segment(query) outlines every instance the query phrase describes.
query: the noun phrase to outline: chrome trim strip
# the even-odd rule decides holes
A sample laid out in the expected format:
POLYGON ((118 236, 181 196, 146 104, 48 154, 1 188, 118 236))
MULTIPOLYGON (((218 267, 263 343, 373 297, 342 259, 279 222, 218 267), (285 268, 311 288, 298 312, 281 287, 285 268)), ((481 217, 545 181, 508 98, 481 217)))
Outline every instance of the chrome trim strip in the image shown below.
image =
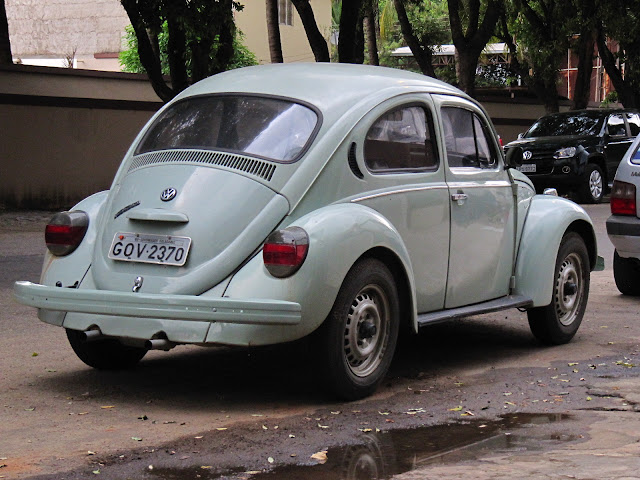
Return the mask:
POLYGON ((437 186, 431 186, 411 187, 395 190, 385 191, 352 199, 350 202, 355 203, 372 199, 388 196, 399 194, 430 190, 446 190, 449 188, 445 185, 439 185, 437 186))

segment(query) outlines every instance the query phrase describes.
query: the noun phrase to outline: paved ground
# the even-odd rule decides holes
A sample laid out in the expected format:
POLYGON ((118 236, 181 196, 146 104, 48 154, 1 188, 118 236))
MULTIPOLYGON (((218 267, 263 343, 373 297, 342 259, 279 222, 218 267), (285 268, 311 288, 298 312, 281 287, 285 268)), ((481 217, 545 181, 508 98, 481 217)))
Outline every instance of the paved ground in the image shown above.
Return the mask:
POLYGON ((590 301, 582 327, 573 342, 562 347, 542 348, 532 339, 524 314, 514 310, 432 327, 402 345, 382 390, 368 400, 347 404, 329 401, 315 388, 314 373, 305 348, 241 350, 186 348, 151 353, 133 372, 103 373, 90 370, 74 357, 61 329, 38 322, 33 311, 12 301, 11 285, 17 279, 38 280, 42 247, 41 228, 49 213, 0 213, 0 351, 0 478, 33 479, 138 478, 257 478, 264 470, 275 478, 289 478, 288 469, 320 462, 310 457, 327 449, 329 461, 302 474, 307 477, 319 471, 323 478, 356 478, 360 468, 388 465, 359 444, 381 445, 378 450, 393 450, 395 468, 366 478, 512 478, 558 478, 605 479, 638 477, 640 366, 640 329, 638 299, 622 297, 615 288, 611 270, 612 248, 603 229, 609 206, 587 207, 598 229, 601 254, 607 259, 607 271, 593 273, 590 301), (443 442, 439 451, 423 453, 424 462, 399 462, 408 435, 418 427, 427 427, 425 444, 443 442), (460 422, 483 433, 495 421, 492 438, 526 438, 511 448, 474 449, 484 443, 468 431, 456 433, 460 422), (571 415, 571 420, 533 426, 505 424, 500 415, 571 415), (333 449, 336 445, 353 446, 362 456, 333 449), (335 458, 349 461, 329 468, 335 458))

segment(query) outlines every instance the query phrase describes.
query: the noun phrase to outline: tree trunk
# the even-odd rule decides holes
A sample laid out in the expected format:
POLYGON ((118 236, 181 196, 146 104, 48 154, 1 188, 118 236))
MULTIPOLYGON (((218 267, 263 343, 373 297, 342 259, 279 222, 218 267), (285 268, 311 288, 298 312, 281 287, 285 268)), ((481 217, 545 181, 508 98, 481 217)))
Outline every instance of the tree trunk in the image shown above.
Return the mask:
MULTIPOLYGON (((170 17, 168 20, 168 60, 172 89, 178 92, 183 90, 189 86, 189 82, 185 60, 186 46, 186 39, 184 31, 179 23, 175 21, 175 18, 170 17)), ((156 54, 159 58, 159 46, 156 54)))
POLYGON ((316 23, 312 8, 309 3, 309 0, 291 0, 300 17, 302 22, 311 48, 314 54, 316 62, 330 62, 330 56, 328 46, 326 41, 322 34, 319 30, 316 23))
POLYGON ((358 23, 360 18, 360 9, 362 0, 347 0, 342 2, 342 10, 339 28, 338 55, 340 63, 357 63, 357 53, 356 48, 358 29, 358 23))
POLYGON ((278 9, 278 0, 265 0, 266 6, 266 16, 268 36, 269 47, 271 63, 283 63, 283 56, 280 33, 278 9))
POLYGON ((372 0, 367 0, 366 9, 365 8, 364 26, 367 49, 369 56, 369 64, 374 65, 379 65, 379 60, 377 42, 376 15, 372 4, 372 0))
POLYGON ((588 106, 591 90, 591 78, 593 70, 593 66, 595 39, 596 31, 583 31, 580 35, 576 50, 575 50, 578 57, 578 62, 572 109, 584 109, 588 106))
POLYGON ((178 93, 167 85, 162 74, 160 58, 155 54, 143 20, 137 9, 137 4, 136 0, 121 0, 121 3, 128 15, 137 38, 138 44, 138 52, 142 66, 144 67, 154 90, 161 99, 166 102, 172 99, 178 93))
POLYGON ((365 56, 365 41, 364 20, 364 16, 359 15, 358 20, 356 24, 356 41, 354 47, 354 63, 359 64, 364 64, 365 56))
POLYGON ((407 15, 403 0, 394 0, 394 3, 403 36, 413 55, 420 69, 423 74, 431 77, 436 78, 435 71, 432 62, 432 53, 429 46, 423 47, 418 40, 413 31, 413 29, 407 15))
POLYGON ((502 4, 495 0, 488 0, 487 7, 481 23, 480 20, 480 0, 469 0, 469 9, 467 21, 466 32, 462 21, 461 11, 463 7, 459 0, 448 0, 448 7, 452 39, 456 49, 456 73, 458 80, 458 86, 469 95, 473 96, 475 92, 475 79, 478 60, 482 51, 493 35, 502 12, 502 4))
POLYGON ((606 71, 610 78, 618 95, 618 98, 625 108, 636 108, 640 106, 640 94, 636 95, 631 86, 625 80, 621 72, 616 63, 616 58, 609 49, 607 45, 605 36, 601 29, 599 29, 596 40, 599 53, 606 71))
POLYGON ((0 0, 0 65, 9 65, 13 64, 7 18, 4 0, 0 0))

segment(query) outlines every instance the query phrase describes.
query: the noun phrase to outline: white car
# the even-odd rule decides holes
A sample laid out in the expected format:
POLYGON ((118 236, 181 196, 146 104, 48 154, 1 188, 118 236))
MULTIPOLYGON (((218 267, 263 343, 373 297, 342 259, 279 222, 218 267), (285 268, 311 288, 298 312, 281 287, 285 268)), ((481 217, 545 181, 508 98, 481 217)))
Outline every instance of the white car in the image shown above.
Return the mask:
POLYGON ((638 136, 626 153, 618 168, 613 185, 610 202, 612 216, 607 219, 606 226, 609 237, 615 248, 613 265, 616 285, 620 292, 626 295, 640 296, 640 210, 638 206, 640 202, 640 136, 638 136))

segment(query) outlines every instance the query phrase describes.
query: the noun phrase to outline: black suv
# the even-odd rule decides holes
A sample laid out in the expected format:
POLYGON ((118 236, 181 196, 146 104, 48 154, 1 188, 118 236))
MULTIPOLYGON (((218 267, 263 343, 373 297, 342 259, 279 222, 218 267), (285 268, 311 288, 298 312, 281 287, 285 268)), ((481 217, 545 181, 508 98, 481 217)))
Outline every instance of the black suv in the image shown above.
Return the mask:
POLYGON ((531 178, 538 192, 551 187, 562 193, 577 193, 581 202, 588 203, 599 203, 609 185, 613 180, 619 163, 635 136, 640 133, 640 115, 638 111, 626 109, 600 109, 596 110, 582 110, 553 114, 541 117, 527 131, 505 147, 505 151, 509 157, 516 160, 517 168, 531 178))

